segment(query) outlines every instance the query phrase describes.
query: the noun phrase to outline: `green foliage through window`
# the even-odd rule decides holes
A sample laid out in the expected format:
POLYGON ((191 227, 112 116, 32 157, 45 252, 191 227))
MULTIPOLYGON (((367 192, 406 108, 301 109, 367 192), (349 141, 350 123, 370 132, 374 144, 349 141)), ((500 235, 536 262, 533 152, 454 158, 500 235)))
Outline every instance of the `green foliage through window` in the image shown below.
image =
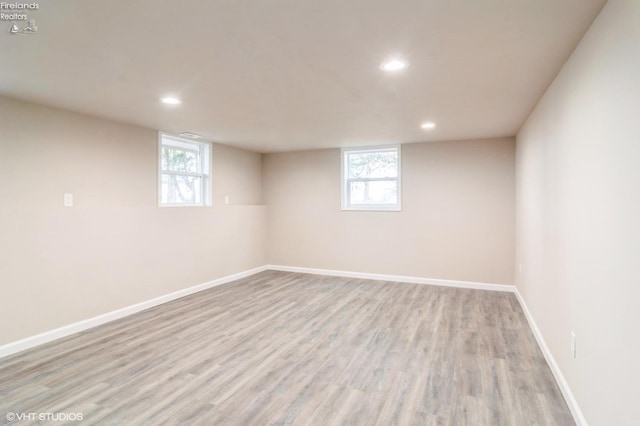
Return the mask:
POLYGON ((205 204, 208 187, 208 159, 209 145, 201 143, 185 141, 164 135, 161 139, 160 178, 160 204, 165 205, 201 205, 205 204))
POLYGON ((382 147, 380 148, 356 148, 343 150, 343 209, 378 210, 400 210, 400 147, 382 147))

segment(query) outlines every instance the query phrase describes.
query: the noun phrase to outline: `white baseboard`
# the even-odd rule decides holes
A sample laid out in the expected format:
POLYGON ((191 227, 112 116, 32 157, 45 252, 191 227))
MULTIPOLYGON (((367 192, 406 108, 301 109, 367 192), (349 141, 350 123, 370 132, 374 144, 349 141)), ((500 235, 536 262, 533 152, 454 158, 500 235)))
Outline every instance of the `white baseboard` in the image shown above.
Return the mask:
POLYGON ((512 285, 482 283, 463 281, 447 280, 395 275, 380 274, 368 273, 345 271, 298 267, 275 265, 268 265, 266 269, 280 271, 344 277, 409 283, 441 286, 495 291, 514 292, 516 288, 512 285))
POLYGON ((265 265, 194 286, 97 316, 17 341, 0 346, 0 358, 4 357, 62 338, 142 311, 204 290, 252 275, 266 270, 270 270, 342 277, 368 279, 463 288, 495 291, 514 292, 524 312, 530 327, 578 426, 587 426, 586 420, 568 384, 549 349, 523 298, 515 286, 511 285, 482 283, 403 276, 298 267, 275 265, 265 265))
POLYGON ((0 346, 0 358, 8 356, 55 340, 104 324, 136 313, 204 290, 252 275, 266 270, 267 266, 261 266, 256 268, 234 274, 187 288, 149 300, 132 305, 107 313, 71 324, 33 336, 17 341, 0 346))
POLYGON ((550 368, 575 421, 578 426, 587 426, 586 420, 568 384, 544 340, 541 333, 520 293, 514 285, 494 284, 413 277, 344 271, 274 265, 268 265, 266 269, 271 270, 322 275, 390 281, 442 286, 497 291, 514 292, 524 312, 530 327, 543 354, 550 368))
POLYGON ((570 388, 559 367, 549 349, 535 321, 519 291, 515 288, 514 292, 525 314, 526 318, 540 348, 554 376, 564 398, 572 414, 577 426, 587 426, 587 422, 570 388))
POLYGON ((0 358, 4 357, 104 324, 136 313, 207 289, 252 275, 267 270, 271 270, 346 277, 402 282, 477 289, 503 291, 514 291, 514 286, 433 279, 429 279, 413 277, 364 273, 286 266, 269 265, 259 267, 227 276, 132 305, 94 317, 0 346, 0 358))

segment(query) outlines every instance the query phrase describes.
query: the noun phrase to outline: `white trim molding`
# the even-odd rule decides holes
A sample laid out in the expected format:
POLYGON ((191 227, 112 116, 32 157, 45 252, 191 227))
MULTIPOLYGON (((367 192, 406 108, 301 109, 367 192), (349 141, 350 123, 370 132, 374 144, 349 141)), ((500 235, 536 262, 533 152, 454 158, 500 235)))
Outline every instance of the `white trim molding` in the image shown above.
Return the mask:
POLYGON ((451 287, 496 291, 511 292, 515 292, 515 287, 511 285, 483 283, 438 279, 416 277, 395 275, 380 274, 357 272, 334 270, 276 265, 268 265, 266 269, 270 270, 311 274, 377 280, 421 284, 451 287))
POLYGON ((390 145, 371 146, 361 147, 347 147, 341 149, 341 197, 342 201, 341 206, 342 211, 377 211, 398 212, 402 210, 402 148, 401 144, 394 144, 390 145), (364 154, 369 153, 392 152, 397 152, 397 173, 395 177, 369 177, 353 178, 349 176, 348 163, 348 156, 352 153, 359 153, 364 154), (397 196, 396 202, 392 204, 369 204, 365 203, 355 204, 351 204, 350 187, 350 181, 371 182, 389 181, 396 182, 397 196))
POLYGON ((534 319, 517 287, 514 287, 514 292, 522 308, 526 318, 540 348, 553 374, 563 396, 577 425, 578 426, 587 426, 587 422, 569 386, 552 354, 547 345, 534 319))
POLYGON ((507 292, 513 292, 521 306, 534 336, 547 362, 577 425, 582 426, 587 426, 586 420, 569 386, 544 339, 522 296, 514 285, 495 284, 404 276, 322 269, 276 265, 266 265, 230 275, 132 305, 30 337, 0 346, 0 358, 4 357, 101 325, 139 312, 210 288, 244 278, 266 270, 344 277, 441 286, 472 289, 507 292))
POLYGON ((83 331, 139 312, 198 292, 202 291, 261 272, 267 269, 266 266, 261 266, 187 288, 168 294, 87 319, 13 342, 0 346, 0 358, 4 357, 83 331))
POLYGON ((586 420, 571 390, 558 365, 550 351, 525 302, 515 285, 494 284, 415 277, 333 270, 275 265, 269 265, 265 268, 270 270, 321 275, 389 281, 473 289, 508 292, 514 293, 522 308, 531 330, 537 342, 569 408, 577 426, 587 426, 586 420))

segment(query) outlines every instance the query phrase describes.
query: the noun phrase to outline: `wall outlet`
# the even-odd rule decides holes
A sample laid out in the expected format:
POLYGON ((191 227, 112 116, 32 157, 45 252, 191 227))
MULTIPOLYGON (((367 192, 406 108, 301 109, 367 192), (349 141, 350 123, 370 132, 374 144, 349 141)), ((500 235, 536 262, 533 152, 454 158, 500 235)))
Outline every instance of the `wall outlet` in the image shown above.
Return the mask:
POLYGON ((226 206, 227 205, 229 204, 229 197, 227 194, 224 198, 224 202, 226 206))
POLYGON ((73 194, 67 193, 65 193, 63 198, 64 200, 64 207, 72 207, 73 205, 73 194))
POLYGON ((520 262, 518 265, 518 272, 521 273, 522 273, 522 265, 520 262))
POLYGON ((574 360, 576 357, 576 337, 575 332, 571 331, 570 333, 570 337, 571 355, 574 360))

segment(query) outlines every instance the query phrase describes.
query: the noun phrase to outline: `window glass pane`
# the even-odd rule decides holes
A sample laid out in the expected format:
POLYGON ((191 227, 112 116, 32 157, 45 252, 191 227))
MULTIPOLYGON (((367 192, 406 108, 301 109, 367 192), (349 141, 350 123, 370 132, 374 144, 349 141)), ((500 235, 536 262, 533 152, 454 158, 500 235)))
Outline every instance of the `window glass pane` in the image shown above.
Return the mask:
POLYGON ((347 163, 348 177, 353 178, 369 178, 394 177, 398 177, 398 153, 396 149, 392 151, 370 152, 352 152, 347 154, 347 163))
POLYGON ((163 145, 162 150, 162 170, 192 173, 200 173, 200 158, 199 149, 190 150, 163 145))
POLYGON ((161 179, 161 202, 164 204, 202 204, 202 195, 201 191, 202 185, 200 177, 186 176, 167 174, 162 174, 161 179))
POLYGON ((397 204, 397 191, 398 181, 374 181, 362 182, 356 181, 349 183, 350 187, 350 199, 349 201, 351 205, 360 204, 397 204))

